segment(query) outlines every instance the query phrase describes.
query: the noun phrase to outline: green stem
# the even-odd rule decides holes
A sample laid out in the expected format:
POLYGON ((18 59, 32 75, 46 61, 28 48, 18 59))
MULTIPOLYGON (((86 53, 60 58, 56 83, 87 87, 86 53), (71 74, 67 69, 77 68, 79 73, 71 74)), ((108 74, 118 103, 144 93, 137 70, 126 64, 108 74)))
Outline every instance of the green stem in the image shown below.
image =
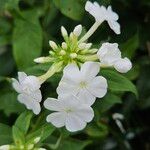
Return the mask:
POLYGON ((59 72, 62 68, 62 66, 63 62, 57 62, 59 63, 54 63, 49 69, 46 73, 38 77, 41 83, 41 84, 45 82, 46 80, 52 76, 57 72, 59 72))
POLYGON ((98 60, 98 58, 96 54, 94 55, 85 56, 81 55, 78 55, 77 58, 78 59, 82 61, 94 61, 98 60))
POLYGON ((79 43, 81 43, 87 40, 97 29, 100 25, 102 23, 96 22, 95 22, 91 28, 89 30, 79 41, 79 43))

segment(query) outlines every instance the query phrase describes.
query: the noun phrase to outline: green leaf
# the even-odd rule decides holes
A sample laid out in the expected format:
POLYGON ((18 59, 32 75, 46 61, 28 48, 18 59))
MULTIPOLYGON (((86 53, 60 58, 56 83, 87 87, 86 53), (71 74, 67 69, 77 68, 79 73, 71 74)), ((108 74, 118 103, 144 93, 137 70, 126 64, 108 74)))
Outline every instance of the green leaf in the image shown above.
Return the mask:
POLYGON ((7 125, 0 123, 0 145, 10 144, 12 141, 12 136, 11 127, 10 127, 7 125))
POLYGON ((122 102, 120 97, 117 96, 113 94, 110 93, 108 94, 102 99, 97 101, 95 105, 99 112, 103 113, 103 112, 107 111, 116 104, 118 104, 122 102))
POLYGON ((134 36, 129 39, 124 43, 120 46, 122 51, 123 56, 126 57, 130 58, 130 59, 134 56, 135 52, 139 46, 139 35, 137 32, 134 36))
POLYGON ((40 142, 44 141, 44 140, 54 132, 55 128, 55 127, 50 124, 46 124, 42 126, 42 127, 35 131, 28 134, 27 138, 27 142, 28 140, 29 142, 33 140, 38 137, 40 137, 40 142))
POLYGON ((84 4, 80 2, 82 1, 79 0, 53 0, 54 3, 59 10, 60 8, 61 13, 62 13, 68 17, 75 20, 81 20, 83 16, 84 12, 84 4))
POLYGON ((23 18, 16 18, 15 21, 15 25, 13 33, 13 51, 15 60, 19 69, 24 69, 28 67, 30 67, 34 64, 33 60, 40 55, 42 47, 42 31, 41 27, 39 23, 38 15, 39 15, 36 10, 29 10, 21 13, 22 17, 23 18))
POLYGON ((18 127, 14 126, 12 128, 13 138, 16 145, 20 145, 24 144, 25 140, 24 134, 23 133, 18 127))
POLYGON ((17 119, 15 123, 15 126, 19 128, 17 129, 21 129, 19 130, 23 132, 22 133, 25 135, 27 132, 29 128, 30 122, 33 114, 31 112, 27 111, 26 111, 22 113, 17 119))
POLYGON ((89 136, 99 138, 103 138, 108 135, 108 129, 106 125, 102 123, 99 122, 98 125, 96 123, 90 124, 87 126, 86 131, 86 132, 89 136))
POLYGON ((25 111, 25 107, 17 101, 17 95, 15 91, 5 90, 5 89, 1 91, 0 94, 0 110, 3 110, 6 115, 8 116, 13 113, 19 113, 23 111, 24 109, 25 111))
POLYGON ((57 150, 83 150, 87 145, 91 144, 91 141, 87 140, 88 141, 81 141, 70 139, 68 140, 66 140, 62 142, 57 150))
POLYGON ((138 96, 137 90, 134 84, 128 79, 122 75, 116 72, 117 71, 110 70, 104 69, 106 70, 101 70, 101 75, 105 77, 107 79, 108 83, 108 88, 113 91, 122 91, 120 92, 128 91, 134 93, 136 96, 137 98, 138 96))

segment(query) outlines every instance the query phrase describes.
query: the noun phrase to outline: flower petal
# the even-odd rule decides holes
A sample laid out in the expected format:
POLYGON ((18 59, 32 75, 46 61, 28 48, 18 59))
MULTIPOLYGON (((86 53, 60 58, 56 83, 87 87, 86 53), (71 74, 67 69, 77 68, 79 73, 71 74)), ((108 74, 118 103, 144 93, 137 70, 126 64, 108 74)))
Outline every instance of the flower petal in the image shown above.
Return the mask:
POLYGON ((28 78, 27 76, 23 82, 22 81, 22 86, 27 85, 29 85, 27 86, 31 89, 30 90, 34 91, 39 89, 41 87, 40 82, 38 78, 34 76, 28 76, 28 78))
POLYGON ((68 115, 65 122, 66 129, 71 132, 73 132, 81 130, 85 128, 86 126, 86 122, 82 120, 83 119, 78 117, 78 116, 72 114, 68 114, 68 115))
POLYGON ((108 22, 108 23, 110 27, 116 34, 120 34, 121 33, 120 28, 120 24, 118 22, 111 20, 109 21, 108 22))
POLYGON ((28 109, 33 111, 35 113, 33 114, 37 114, 36 115, 40 113, 41 109, 40 106, 41 105, 32 98, 28 95, 23 94, 19 94, 18 97, 18 101, 26 106, 28 109))
POLYGON ((52 114, 48 115, 46 119, 48 123, 49 122, 53 124, 53 125, 59 128, 64 126, 65 124, 66 115, 64 113, 60 112, 53 112, 55 113, 50 113, 52 114))
POLYGON ((100 64, 96 62, 92 62, 88 61, 90 62, 85 62, 82 66, 80 72, 81 70, 81 74, 85 77, 83 78, 87 78, 91 79, 97 75, 100 70, 100 64))
POLYGON ((63 71, 64 75, 65 78, 76 79, 78 79, 80 76, 80 74, 78 66, 75 64, 70 64, 66 66, 63 71))
POLYGON ((102 98, 104 95, 105 97, 105 95, 107 92, 107 88, 108 84, 107 86, 107 81, 104 77, 100 76, 98 76, 94 78, 89 85, 88 89, 95 97, 102 98))
POLYGON ((36 101, 39 102, 41 102, 42 98, 41 91, 39 90, 34 91, 33 94, 32 92, 30 96, 36 101))
POLYGON ((23 92, 22 91, 20 83, 15 79, 13 77, 12 82, 13 80, 12 84, 13 88, 19 93, 23 92))
POLYGON ((18 77, 20 84, 24 79, 25 81, 25 79, 27 76, 27 74, 23 72, 18 72, 18 77))
POLYGON ((78 107, 80 108, 75 112, 75 116, 76 115, 80 118, 82 118, 85 122, 89 122, 93 119, 94 115, 94 112, 92 108, 88 106, 89 107, 85 106, 80 106, 82 107, 78 107))
POLYGON ((124 58, 119 60, 114 64, 114 68, 119 72, 121 73, 125 73, 129 71, 132 67, 132 64, 130 60, 126 57, 124 58))
POLYGON ((86 90, 81 90, 78 94, 77 96, 81 104, 85 104, 89 106, 91 106, 95 101, 96 99, 97 98, 88 91, 86 90))
POLYGON ((62 109, 62 107, 59 100, 52 98, 47 98, 44 102, 44 107, 52 111, 61 111, 62 109))
POLYGON ((57 90, 56 90, 59 96, 64 97, 68 95, 69 94, 71 94, 76 95, 78 92, 78 85, 79 84, 75 83, 75 81, 68 79, 67 79, 64 77, 62 77, 62 80, 60 82, 58 88, 57 86, 57 90))

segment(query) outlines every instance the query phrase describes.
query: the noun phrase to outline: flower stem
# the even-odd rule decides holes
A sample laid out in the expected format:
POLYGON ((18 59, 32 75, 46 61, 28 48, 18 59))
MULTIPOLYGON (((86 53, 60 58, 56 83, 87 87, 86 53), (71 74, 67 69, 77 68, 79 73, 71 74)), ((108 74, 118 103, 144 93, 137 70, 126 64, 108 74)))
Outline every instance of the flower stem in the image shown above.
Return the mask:
POLYGON ((95 22, 91 28, 89 30, 79 41, 79 43, 81 43, 87 40, 97 29, 100 25, 102 23, 96 22, 95 22))
POLYGON ((63 62, 57 62, 59 63, 54 63, 49 69, 46 73, 38 77, 42 85, 42 83, 43 83, 49 78, 57 72, 59 72, 62 68, 62 66, 63 62))
POLYGON ((94 61, 98 60, 98 58, 96 54, 95 55, 91 55, 87 56, 79 55, 77 57, 78 59, 85 62, 86 61, 94 61))

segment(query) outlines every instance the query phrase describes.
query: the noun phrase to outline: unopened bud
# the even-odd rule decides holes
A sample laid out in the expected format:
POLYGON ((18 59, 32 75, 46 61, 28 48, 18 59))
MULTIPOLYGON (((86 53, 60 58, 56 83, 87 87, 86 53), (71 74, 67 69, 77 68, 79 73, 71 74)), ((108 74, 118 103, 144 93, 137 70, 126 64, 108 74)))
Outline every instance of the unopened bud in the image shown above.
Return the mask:
POLYGON ((81 43, 77 46, 81 49, 85 49, 87 44, 85 43, 81 43))
POLYGON ((43 63, 50 62, 54 59, 50 57, 40 57, 35 59, 34 58, 34 62, 39 63, 43 63))
POLYGON ((67 49, 67 45, 64 41, 62 44, 62 48, 65 49, 67 49))
POLYGON ((74 35, 71 31, 70 35, 70 39, 73 40, 74 39, 74 35))
POLYGON ((32 150, 34 148, 34 144, 29 144, 27 148, 28 150, 32 150))
POLYGON ((61 33, 63 37, 68 36, 67 30, 62 26, 61 27, 61 33))
POLYGON ((73 59, 77 57, 77 54, 75 53, 71 53, 70 56, 72 59, 73 59))
POLYGON ((49 54, 53 56, 55 55, 55 52, 51 51, 49 51, 49 54))
POLYGON ((57 49, 58 47, 54 41, 49 41, 49 44, 53 50, 57 49))
POLYGON ((39 142, 41 138, 42 137, 38 137, 34 139, 34 142, 35 144, 39 142))
POLYGON ((90 49, 92 45, 92 43, 90 43, 86 44, 86 48, 85 46, 86 49, 90 49))
POLYGON ((78 36, 76 37, 80 36, 80 35, 82 31, 82 25, 77 25, 74 29, 73 31, 74 35, 78 36))
POLYGON ((61 50, 60 53, 60 55, 65 55, 67 53, 63 50, 61 50))

